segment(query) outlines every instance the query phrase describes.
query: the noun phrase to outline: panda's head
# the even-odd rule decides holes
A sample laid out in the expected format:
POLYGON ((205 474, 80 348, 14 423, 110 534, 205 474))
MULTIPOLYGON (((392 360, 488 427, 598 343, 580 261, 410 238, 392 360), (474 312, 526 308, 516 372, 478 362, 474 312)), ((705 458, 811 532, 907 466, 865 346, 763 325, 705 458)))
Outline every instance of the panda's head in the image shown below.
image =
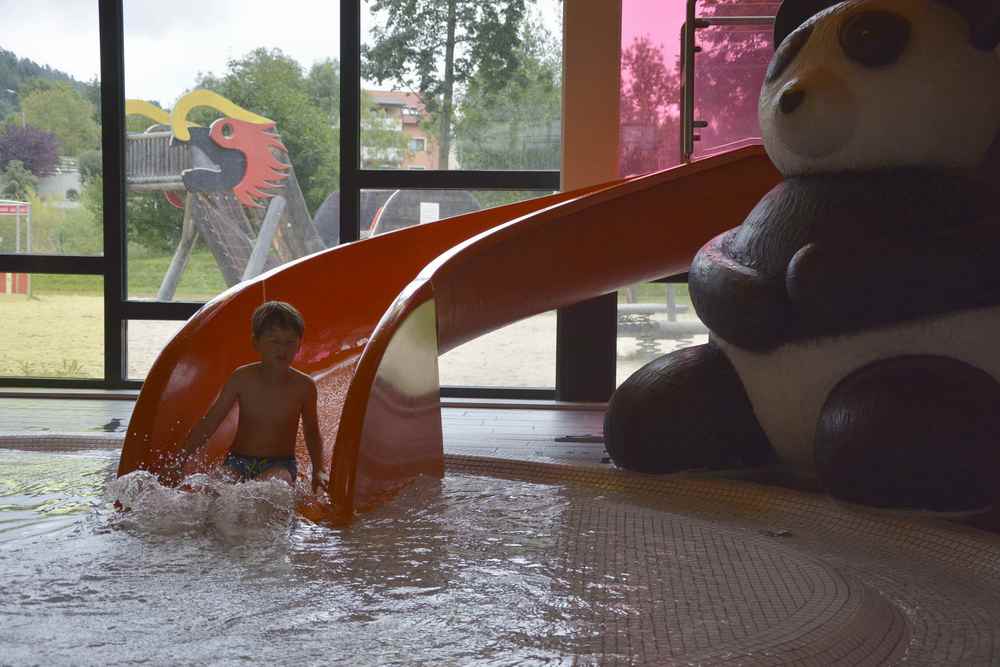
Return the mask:
POLYGON ((1000 0, 785 0, 774 25, 776 49, 760 96, 759 118, 767 152, 780 171, 787 176, 911 166, 975 169, 982 164, 1000 129, 1000 0))

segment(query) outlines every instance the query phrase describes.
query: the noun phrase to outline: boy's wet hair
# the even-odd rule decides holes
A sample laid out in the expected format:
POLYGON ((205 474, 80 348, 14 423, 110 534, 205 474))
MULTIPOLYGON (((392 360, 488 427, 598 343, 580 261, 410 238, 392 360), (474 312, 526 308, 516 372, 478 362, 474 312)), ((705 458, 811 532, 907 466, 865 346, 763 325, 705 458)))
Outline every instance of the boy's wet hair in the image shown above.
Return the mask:
POLYGON ((280 301, 268 301, 257 307, 254 312, 251 319, 252 334, 254 338, 259 338, 269 330, 275 328, 280 328, 294 331, 301 339, 304 332, 304 319, 297 309, 289 303, 280 301))

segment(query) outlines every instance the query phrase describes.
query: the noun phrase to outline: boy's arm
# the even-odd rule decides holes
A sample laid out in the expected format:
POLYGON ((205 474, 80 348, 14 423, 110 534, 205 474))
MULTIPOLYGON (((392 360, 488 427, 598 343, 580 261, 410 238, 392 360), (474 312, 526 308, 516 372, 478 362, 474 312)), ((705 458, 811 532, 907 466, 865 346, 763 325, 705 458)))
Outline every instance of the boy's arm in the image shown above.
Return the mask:
POLYGON ((312 378, 307 378, 305 398, 303 402, 302 418, 304 437, 312 463, 313 474, 312 479, 312 488, 315 493, 319 486, 325 487, 329 477, 323 466, 323 444, 318 422, 317 407, 317 388, 312 378))
POLYGON ((237 373, 233 373, 212 406, 206 414, 191 430, 179 452, 178 468, 183 468, 186 461, 192 454, 206 443, 226 417, 239 396, 239 381, 237 373))

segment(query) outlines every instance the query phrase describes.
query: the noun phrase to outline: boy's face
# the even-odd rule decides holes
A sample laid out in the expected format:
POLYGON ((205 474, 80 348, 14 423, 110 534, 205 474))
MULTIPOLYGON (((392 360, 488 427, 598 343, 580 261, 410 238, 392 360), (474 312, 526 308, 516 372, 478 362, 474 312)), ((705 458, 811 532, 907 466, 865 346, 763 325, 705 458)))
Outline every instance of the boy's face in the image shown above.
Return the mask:
POLYGON ((294 330, 277 327, 272 327, 262 332, 260 336, 253 339, 254 347, 260 355, 263 363, 279 367, 287 367, 291 365, 301 345, 301 339, 294 330))

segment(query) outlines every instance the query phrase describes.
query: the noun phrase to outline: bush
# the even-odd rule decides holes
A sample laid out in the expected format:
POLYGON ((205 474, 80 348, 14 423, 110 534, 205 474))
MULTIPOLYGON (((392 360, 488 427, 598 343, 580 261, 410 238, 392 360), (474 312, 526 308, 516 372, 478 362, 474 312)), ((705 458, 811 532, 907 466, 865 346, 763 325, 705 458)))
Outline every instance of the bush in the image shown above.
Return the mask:
POLYGON ((4 169, 2 177, 2 187, 0 187, 0 196, 21 201, 26 201, 36 193, 37 179, 24 165, 20 160, 11 160, 4 169))
POLYGON ((0 169, 6 169, 10 161, 19 160, 34 176, 42 176, 53 172, 58 160, 59 141, 54 134, 32 127, 21 127, 14 125, 7 125, 0 135, 0 169))

